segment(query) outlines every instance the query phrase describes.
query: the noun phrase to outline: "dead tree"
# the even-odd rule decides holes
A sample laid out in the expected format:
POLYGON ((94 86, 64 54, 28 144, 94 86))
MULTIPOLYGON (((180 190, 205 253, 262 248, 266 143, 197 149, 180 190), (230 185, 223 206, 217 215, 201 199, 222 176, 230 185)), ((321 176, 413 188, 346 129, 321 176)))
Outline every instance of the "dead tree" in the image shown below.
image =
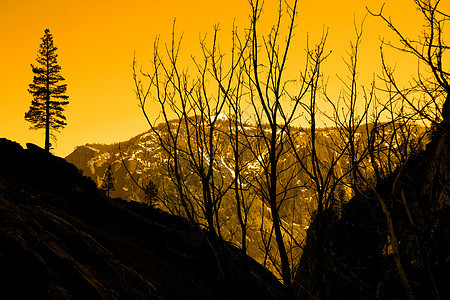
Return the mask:
POLYGON ((218 128, 228 96, 219 87, 207 84, 213 74, 219 72, 227 72, 219 66, 221 56, 217 41, 218 28, 216 26, 211 48, 207 46, 206 39, 201 40, 201 48, 204 54, 200 60, 193 59, 195 70, 192 74, 180 68, 179 61, 180 41, 176 41, 173 33, 171 45, 166 48, 167 59, 160 55, 157 42, 154 49, 153 68, 150 73, 142 73, 148 80, 148 86, 144 89, 137 76, 135 67, 135 81, 141 106, 149 124, 158 137, 161 145, 168 156, 169 173, 178 191, 180 200, 189 219, 199 219, 200 224, 205 225, 213 236, 221 236, 222 219, 219 213, 221 204, 224 196, 229 187, 218 170, 221 162, 217 160, 220 144, 218 128), (158 103, 165 126, 159 131, 149 119, 145 111, 145 103, 149 97, 154 99, 158 103), (196 182, 200 183, 201 191, 196 190, 196 182), (169 118, 170 114, 174 119, 169 118))
MULTIPOLYGON (((136 59, 133 60, 133 77, 135 85, 135 91, 143 114, 153 133, 157 136, 159 144, 167 156, 167 166, 168 174, 178 193, 178 200, 184 212, 179 215, 185 215, 188 220, 194 223, 196 222, 195 212, 193 204, 188 198, 185 189, 184 184, 186 177, 182 171, 180 149, 183 115, 179 110, 172 110, 173 116, 170 116, 168 107, 172 107, 176 103, 177 99, 175 98, 176 84, 182 84, 174 82, 174 72, 173 65, 165 67, 162 62, 162 58, 159 53, 158 44, 158 40, 155 40, 154 47, 154 54, 152 60, 152 68, 150 72, 139 71, 137 65, 136 59), (149 100, 156 102, 160 108, 160 118, 154 121, 150 119, 146 105, 149 100), (162 126, 158 127, 158 122, 162 122, 162 126), (146 85, 144 87, 144 79, 147 79, 146 85), (155 93, 150 93, 155 89, 155 93)), ((175 64, 177 60, 180 49, 180 43, 176 44, 174 36, 172 36, 172 41, 171 48, 167 50, 171 63, 175 64)), ((169 197, 168 201, 174 201, 169 197)), ((176 204, 174 208, 178 212, 176 204)))
POLYGON ((284 239, 280 209, 286 199, 291 196, 290 192, 295 188, 292 181, 295 176, 295 164, 289 164, 281 168, 280 160, 287 154, 288 145, 287 136, 287 128, 292 125, 297 105, 287 111, 283 104, 286 94, 286 85, 288 81, 284 76, 287 59, 292 41, 297 11, 297 1, 293 1, 292 5, 286 4, 284 8, 280 0, 277 20, 267 36, 262 35, 259 28, 261 15, 263 10, 262 1, 250 1, 251 6, 250 27, 249 59, 244 62, 249 82, 250 101, 254 111, 257 134, 256 141, 250 149, 263 171, 257 183, 259 192, 262 199, 269 206, 274 234, 281 266, 281 275, 287 294, 292 294, 292 271, 284 239), (286 37, 281 35, 283 15, 286 11, 288 26, 286 37), (282 183, 283 174, 289 174, 282 183))
MULTIPOLYGON (((388 161, 395 164, 396 169, 400 170, 396 178, 400 178, 402 168, 407 160, 420 148, 420 143, 412 140, 412 133, 417 134, 414 128, 418 122, 436 128, 429 146, 433 156, 432 165, 429 169, 429 178, 434 178, 423 187, 430 193, 430 199, 436 196, 432 191, 436 189, 441 190, 446 189, 445 184, 448 171, 442 149, 445 149, 444 142, 448 138, 450 114, 450 86, 449 81, 450 75, 444 64, 446 56, 445 52, 450 48, 445 45, 443 30, 445 25, 450 18, 449 14, 441 10, 441 0, 414 0, 415 5, 424 18, 423 35, 413 39, 406 37, 383 12, 383 7, 379 13, 370 13, 382 20, 395 34, 399 43, 383 42, 381 47, 383 78, 385 85, 384 92, 389 95, 390 102, 383 107, 390 114, 393 136, 386 143, 388 148, 386 155, 395 159, 388 161), (388 64, 383 50, 386 45, 418 59, 417 73, 411 86, 404 88, 397 81, 394 70, 388 64), (439 182, 439 187, 433 188, 434 182, 439 182)), ((401 183, 396 180, 393 185, 391 195, 396 198, 400 198, 413 231, 422 262, 427 275, 435 299, 440 299, 439 290, 436 284, 436 278, 428 257, 431 250, 425 246, 425 241, 429 238, 427 234, 418 230, 415 222, 424 221, 420 213, 414 217, 410 208, 411 203, 406 199, 401 183)), ((395 229, 386 206, 379 199, 385 213, 394 252, 394 257, 399 275, 403 283, 408 298, 414 299, 414 292, 404 271, 400 255, 402 249, 395 239, 395 229)), ((372 164, 378 180, 382 176, 383 166, 372 164)), ((376 159, 375 154, 386 152, 379 149, 371 151, 371 156, 376 159)), ((436 197, 434 205, 439 211, 439 201, 436 197)))
MULTIPOLYGON (((248 154, 250 145, 248 139, 245 138, 249 136, 247 127, 249 124, 245 119, 242 105, 245 94, 246 87, 245 82, 245 69, 243 60, 248 59, 245 55, 249 40, 249 35, 239 36, 237 27, 233 27, 232 36, 232 46, 230 56, 229 67, 225 68, 224 58, 219 49, 213 50, 203 47, 203 51, 212 57, 211 62, 211 75, 217 83, 218 88, 226 101, 226 105, 228 109, 228 114, 227 127, 221 130, 221 134, 227 136, 232 152, 232 156, 225 159, 224 164, 230 164, 226 168, 230 170, 233 179, 229 188, 233 191, 236 209, 236 215, 241 233, 241 248, 244 265, 247 267, 247 241, 248 219, 253 200, 248 195, 250 175, 246 170, 251 160, 248 154)), ((214 36, 214 42, 217 38, 217 31, 216 30, 214 36)), ((218 48, 216 42, 212 46, 218 48)))
POLYGON ((450 72, 444 68, 445 52, 450 48, 445 44, 443 30, 450 17, 449 13, 443 12, 440 8, 441 0, 414 0, 415 5, 425 19, 423 36, 413 39, 406 37, 383 12, 383 7, 379 13, 369 12, 374 16, 378 17, 397 35, 400 46, 389 42, 384 42, 382 46, 386 45, 406 54, 416 57, 419 61, 416 75, 413 86, 403 89, 397 82, 396 77, 392 69, 388 67, 386 62, 383 62, 386 78, 392 86, 393 90, 403 99, 410 109, 428 121, 434 123, 437 127, 440 120, 445 120, 446 123, 450 116, 450 84, 449 82, 450 72), (419 92, 418 98, 415 92, 419 92))

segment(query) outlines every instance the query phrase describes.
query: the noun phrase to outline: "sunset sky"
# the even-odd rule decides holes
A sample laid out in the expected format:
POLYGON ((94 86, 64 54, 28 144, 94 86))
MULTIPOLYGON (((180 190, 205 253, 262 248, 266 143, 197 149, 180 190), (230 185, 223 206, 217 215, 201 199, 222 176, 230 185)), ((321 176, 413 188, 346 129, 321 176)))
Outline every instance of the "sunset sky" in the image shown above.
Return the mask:
MULTIPOLYGON (((184 34, 182 51, 186 56, 199 54, 199 37, 211 31, 215 23, 220 23, 224 40, 228 39, 233 21, 241 28, 248 26, 249 5, 247 0, 190 0, 168 0, 162 1, 150 0, 110 1, 82 0, 0 0, 0 56, 2 60, 0 76, 0 136, 19 142, 24 146, 27 141, 43 146, 44 140, 44 131, 28 130, 30 124, 23 119, 32 99, 27 89, 33 78, 30 63, 34 64, 40 42, 46 28, 50 29, 57 47, 58 59, 68 86, 69 104, 66 110, 68 126, 57 135, 55 154, 64 157, 73 151, 74 147, 87 143, 110 143, 126 140, 148 129, 140 110, 134 92, 131 64, 135 53, 139 63, 144 63, 151 57, 154 38, 159 34, 163 43, 169 41, 173 21, 176 17, 177 32, 184 34)), ((366 6, 377 12, 385 1, 385 12, 408 36, 415 37, 420 31, 421 17, 415 9, 412 0, 350 0, 346 1, 324 0, 307 1, 303 0, 300 4, 294 47, 291 51, 289 65, 293 74, 302 67, 295 61, 303 59, 307 33, 313 43, 319 39, 324 27, 330 28, 327 49, 333 51, 325 67, 325 73, 332 78, 346 69, 342 59, 354 35, 353 20, 360 22, 366 14, 366 6)), ((379 57, 380 36, 393 41, 393 36, 380 19, 368 16, 366 20, 362 47, 360 71, 362 83, 368 84, 374 73, 380 72, 379 57)), ((411 60, 403 60, 403 56, 390 57, 390 61, 397 64, 398 71, 407 79, 411 60)), ((264 9, 269 15, 276 9, 278 1, 267 0, 264 9)), ((449 12, 450 1, 444 0, 441 8, 449 12)), ((270 22, 270 16, 263 21, 270 22)))

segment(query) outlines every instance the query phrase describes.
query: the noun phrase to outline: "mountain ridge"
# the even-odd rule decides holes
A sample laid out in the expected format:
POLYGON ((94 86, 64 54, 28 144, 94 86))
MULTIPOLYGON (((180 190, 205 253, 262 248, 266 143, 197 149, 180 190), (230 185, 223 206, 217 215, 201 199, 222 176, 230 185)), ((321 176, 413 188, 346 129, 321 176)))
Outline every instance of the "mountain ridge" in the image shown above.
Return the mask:
MULTIPOLYGON (((66 159, 73 163, 100 186, 107 166, 112 165, 115 189, 111 194, 127 200, 141 202, 145 201, 145 194, 137 184, 142 187, 150 180, 154 182, 160 191, 160 199, 176 199, 176 189, 171 185, 168 170, 168 156, 161 148, 159 138, 151 129, 123 142, 108 145, 94 144, 87 144, 76 148, 66 159)), ((315 208, 314 191, 305 187, 300 186, 309 180, 304 173, 298 172, 293 182, 299 185, 296 193, 292 193, 291 198, 284 202, 280 209, 284 230, 291 230, 288 234, 300 242, 306 237, 306 231, 309 227, 310 217, 315 208)), ((265 231, 267 235, 271 234, 271 219, 269 205, 249 192, 245 196, 252 201, 252 207, 249 211, 249 229, 246 233, 249 255, 269 268, 272 272, 277 273, 277 268, 266 259, 265 245, 261 238, 261 231, 265 231)), ((224 178, 226 182, 230 182, 234 179, 234 175, 231 155, 232 149, 227 140, 230 128, 230 119, 222 116, 216 125, 216 139, 218 146, 215 158, 214 170, 224 178)), ((224 226, 223 231, 226 240, 239 245, 241 239, 237 221, 235 200, 225 195, 220 210, 224 226)), ((318 153, 324 161, 333 155, 334 138, 339 134, 336 128, 319 128, 317 132, 318 153)), ((259 162, 254 159, 241 171, 248 181, 264 173, 259 162)), ((186 185, 194 191, 201 191, 200 183, 194 179, 189 179, 190 169, 189 163, 181 164, 187 177, 186 185)), ((368 132, 372 124, 361 126, 354 138, 364 143, 366 128, 368 132)), ((297 149, 302 149, 309 133, 307 129, 299 132, 297 149)), ((279 163, 280 169, 294 162, 294 158, 285 157, 279 163)), ((166 125, 160 124, 155 129, 162 138, 167 131, 166 125)), ((254 134, 256 127, 250 124, 241 124, 248 134, 254 134)), ((178 138, 183 144, 187 138, 182 129, 178 138)), ((294 245, 293 257, 299 256, 302 250, 294 245)), ((336 167, 341 173, 345 172, 345 161, 336 167)), ((382 125, 388 136, 391 132, 391 127, 382 125)), ((159 201, 155 204, 161 208, 165 208, 163 202, 159 201)), ((180 121, 175 120, 167 123, 176 124, 180 121)), ((267 130, 264 125, 261 130, 267 130)), ((352 195, 346 195, 347 200, 352 195)))

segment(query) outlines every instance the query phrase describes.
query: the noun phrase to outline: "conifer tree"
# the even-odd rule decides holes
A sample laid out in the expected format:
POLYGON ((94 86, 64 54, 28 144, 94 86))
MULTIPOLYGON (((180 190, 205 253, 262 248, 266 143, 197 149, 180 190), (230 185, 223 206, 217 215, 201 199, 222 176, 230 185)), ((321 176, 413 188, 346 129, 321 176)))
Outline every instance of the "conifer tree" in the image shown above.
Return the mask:
POLYGON ((109 199, 110 197, 110 191, 111 191, 115 190, 114 183, 114 179, 112 175, 111 166, 112 165, 108 165, 108 166, 103 177, 102 182, 101 188, 106 194, 109 199))
POLYGON ((46 29, 39 48, 36 60, 38 65, 31 64, 32 70, 34 74, 33 83, 29 85, 28 91, 33 97, 31 105, 28 111, 25 115, 25 119, 33 124, 29 129, 40 129, 45 128, 45 150, 50 153, 50 136, 55 140, 55 136, 50 130, 58 131, 67 125, 66 118, 63 114, 64 108, 68 103, 68 97, 66 94, 67 84, 58 84, 65 79, 60 74, 61 67, 57 63, 57 56, 56 52, 57 48, 53 43, 53 37, 48 28, 46 29))
POLYGON ((151 207, 153 207, 155 203, 154 202, 154 201, 157 197, 158 193, 158 189, 154 182, 151 180, 150 179, 147 185, 146 185, 144 189, 145 197, 145 202, 151 207))

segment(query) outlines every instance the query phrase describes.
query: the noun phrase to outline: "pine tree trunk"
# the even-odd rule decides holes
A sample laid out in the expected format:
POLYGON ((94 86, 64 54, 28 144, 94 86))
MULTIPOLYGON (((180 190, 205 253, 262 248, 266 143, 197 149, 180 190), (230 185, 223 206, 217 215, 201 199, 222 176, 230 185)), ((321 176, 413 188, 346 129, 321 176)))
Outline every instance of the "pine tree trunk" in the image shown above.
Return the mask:
POLYGON ((45 137, 45 151, 48 153, 50 153, 50 111, 49 106, 50 99, 49 95, 47 95, 46 104, 46 118, 45 137))
POLYGON ((47 54, 47 63, 46 67, 47 71, 46 82, 46 108, 45 123, 46 121, 45 128, 45 151, 50 154, 50 86, 49 63, 49 58, 47 54))

